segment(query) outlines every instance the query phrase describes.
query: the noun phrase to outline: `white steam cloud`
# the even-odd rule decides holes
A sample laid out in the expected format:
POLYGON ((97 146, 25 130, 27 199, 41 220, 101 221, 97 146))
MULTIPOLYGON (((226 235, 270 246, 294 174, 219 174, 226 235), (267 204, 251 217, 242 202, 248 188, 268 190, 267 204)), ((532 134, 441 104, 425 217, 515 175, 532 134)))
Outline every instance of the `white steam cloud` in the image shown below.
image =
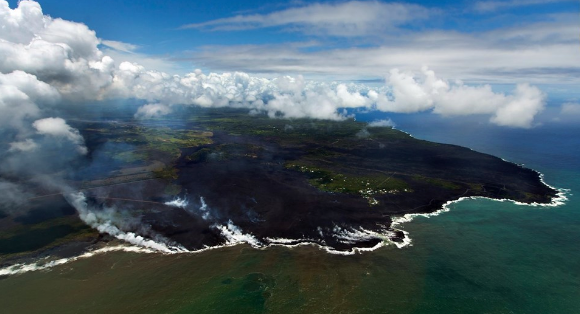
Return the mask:
POLYGON ((246 243, 254 247, 261 247, 262 243, 254 236, 250 234, 243 233, 243 231, 230 220, 226 225, 219 225, 217 224, 213 227, 218 229, 226 240, 227 245, 234 245, 242 243, 246 243))
POLYGON ((185 208, 187 207, 189 203, 187 199, 185 198, 176 197, 174 200, 166 202, 163 204, 170 206, 180 208, 185 208))
POLYGON ((80 217, 85 223, 103 233, 108 234, 116 238, 138 246, 154 250, 165 253, 175 253, 188 251, 186 249, 178 245, 171 244, 171 241, 159 235, 154 235, 155 240, 146 238, 133 232, 127 232, 120 229, 115 223, 115 216, 116 212, 112 209, 108 209, 100 211, 91 210, 87 204, 85 195, 81 192, 68 193, 64 196, 72 206, 76 208, 80 217))
MULTIPOLYGON (((396 70, 390 71, 384 87, 377 89, 362 85, 306 81, 302 76, 268 79, 251 76, 245 73, 204 74, 199 70, 182 76, 149 70, 141 65, 130 62, 118 63, 98 48, 102 44, 130 52, 137 48, 131 44, 102 40, 86 25, 44 15, 40 4, 34 1, 19 1, 16 8, 11 9, 6 0, 0 0, 0 106, 0 134, 4 140, 0 145, 0 174, 39 173, 47 178, 53 171, 49 161, 37 152, 45 152, 44 148, 58 147, 63 164, 81 154, 88 153, 81 133, 56 114, 64 104, 111 99, 140 99, 148 102, 135 113, 135 117, 146 119, 170 114, 175 105, 193 105, 205 107, 230 107, 245 108, 252 112, 265 112, 271 117, 331 119, 340 120, 348 116, 344 108, 358 108, 388 112, 415 112, 428 110, 446 116, 477 114, 488 115, 491 123, 504 126, 527 128, 533 126, 535 116, 544 108, 545 96, 538 88, 524 84, 517 86, 511 95, 494 92, 489 85, 469 86, 459 83, 450 83, 424 67, 419 75, 396 70)), ((375 6, 375 4, 354 3, 337 5, 333 9, 342 10, 350 5, 375 6)), ((294 21, 307 26, 309 21, 294 21)), ((199 212, 207 212, 205 204, 199 212)), ((112 234, 127 234, 109 230, 112 234)))

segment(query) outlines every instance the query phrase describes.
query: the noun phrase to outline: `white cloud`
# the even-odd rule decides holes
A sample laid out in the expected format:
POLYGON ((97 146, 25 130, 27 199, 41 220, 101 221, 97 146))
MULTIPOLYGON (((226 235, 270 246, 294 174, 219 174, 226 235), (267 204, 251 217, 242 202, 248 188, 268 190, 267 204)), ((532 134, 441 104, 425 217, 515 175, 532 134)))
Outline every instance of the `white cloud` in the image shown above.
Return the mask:
POLYGON ((184 74, 191 70, 185 67, 181 64, 172 61, 165 56, 154 56, 135 52, 131 53, 128 53, 105 47, 101 50, 106 56, 110 57, 114 60, 116 65, 126 62, 135 63, 140 65, 149 70, 153 70, 167 73, 180 74, 184 74))
POLYGON ((38 144, 33 141, 35 140, 30 139, 26 139, 26 140, 18 142, 13 142, 9 144, 10 146, 9 151, 12 152, 20 151, 24 152, 33 151, 37 149, 38 148, 38 144))
POLYGON ((20 1, 17 8, 11 10, 7 1, 0 1, 0 29, 3 29, 0 33, 0 38, 12 42, 22 44, 28 44, 45 26, 45 17, 43 14, 39 3, 31 1, 20 1))
POLYGON ((375 32, 383 31, 421 19, 428 17, 430 10, 418 5, 399 3, 385 3, 377 1, 349 1, 338 3, 313 3, 303 6, 290 8, 265 14, 238 15, 233 17, 213 20, 205 22, 185 25, 181 28, 191 28, 211 30, 240 30, 280 26, 301 32, 335 36, 360 36, 375 32))
POLYGON ((564 115, 580 115, 580 104, 578 103, 563 103, 561 107, 561 114, 564 115))
POLYGON ((132 53, 140 47, 137 45, 132 44, 119 41, 107 40, 101 40, 101 43, 106 46, 122 52, 131 53, 132 53))
POLYGON ((149 119, 166 115, 172 112, 171 108, 169 106, 162 104, 148 104, 139 108, 135 115, 134 114, 135 118, 142 119, 149 119))
POLYGON ((39 116, 41 110, 37 104, 49 105, 53 104, 60 99, 59 93, 50 85, 40 81, 35 76, 19 71, 15 71, 7 74, 0 73, 0 123, 4 129, 11 128, 15 129, 20 133, 25 133, 26 125, 24 120, 39 116))
POLYGON ((273 79, 256 78, 242 72, 204 75, 200 70, 183 77, 148 71, 138 65, 127 63, 121 63, 110 92, 114 95, 139 98, 160 104, 150 104, 138 109, 137 117, 151 117, 168 113, 168 104, 197 105, 205 107, 221 107, 225 106, 240 107, 267 112, 270 117, 334 119, 344 119, 343 108, 370 108, 386 112, 397 112, 410 113, 431 110, 435 113, 448 116, 482 114, 491 116, 490 122, 503 126, 522 127, 531 127, 535 116, 545 107, 545 96, 538 88, 524 84, 518 84, 512 96, 494 92, 489 85, 468 86, 461 82, 451 83, 437 76, 434 71, 424 67, 420 75, 395 69, 391 71, 384 88, 374 89, 359 85, 331 84, 320 82, 305 81, 303 77, 281 77, 273 79))
POLYGON ((538 88, 525 84, 519 84, 516 88, 514 95, 510 97, 506 97, 507 103, 501 105, 490 120, 493 123, 503 126, 518 127, 527 128, 531 127, 535 115, 544 109, 545 105, 546 95, 541 92, 538 88))
POLYGON ((378 110, 389 112, 415 112, 429 110, 442 115, 449 116, 480 114, 492 115, 490 122, 503 126, 528 128, 532 126, 534 117, 545 108, 546 96, 536 87, 525 84, 518 84, 512 96, 493 92, 489 85, 467 86, 460 82, 453 84, 437 77, 434 72, 424 66, 420 78, 411 73, 403 73, 394 69, 386 82, 392 87, 392 98, 373 92, 368 95, 375 103, 378 110))
MULTIPOLYGON (((477 86, 454 84, 435 76, 435 72, 424 69, 420 81, 408 70, 416 68, 417 63, 444 65, 442 69, 464 69, 463 64, 470 63, 474 69, 505 68, 503 63, 510 62, 512 67, 522 61, 522 50, 500 49, 484 49, 471 37, 459 34, 440 33, 438 42, 448 41, 452 47, 445 48, 435 45, 426 50, 412 49, 416 43, 434 40, 428 36, 416 36, 409 39, 406 47, 381 47, 365 49, 348 49, 309 53, 296 52, 278 53, 273 57, 269 51, 239 50, 231 53, 215 52, 212 60, 228 65, 243 63, 245 67, 255 67, 283 72, 312 71, 350 75, 357 73, 372 73, 376 76, 389 71, 388 84, 381 89, 352 85, 307 81, 301 76, 282 76, 272 79, 258 78, 242 72, 205 74, 198 70, 185 75, 170 75, 133 62, 117 62, 97 47, 101 42, 94 32, 85 25, 44 16, 38 3, 23 0, 16 9, 10 10, 5 1, 0 1, 0 23, 10 26, 11 34, 0 33, 0 53, 6 57, 0 60, 0 110, 5 123, 11 123, 20 130, 19 136, 9 142, 19 143, 27 139, 26 121, 37 120, 33 125, 39 133, 64 138, 78 145, 80 151, 85 150, 81 135, 61 118, 40 119, 47 105, 54 105, 60 98, 77 101, 117 98, 135 98, 150 102, 138 110, 135 117, 148 118, 168 114, 172 105, 195 105, 207 107, 241 107, 256 111, 266 111, 270 117, 344 119, 343 108, 372 108, 388 112, 414 112, 428 110, 445 115, 485 114, 492 116, 491 122, 502 125, 529 127, 534 117, 543 107, 543 96, 536 88, 525 85, 519 86, 512 96, 494 93, 488 85, 477 86), (297 64, 281 62, 278 58, 289 60, 296 59, 297 64), (401 70, 393 69, 392 64, 402 64, 401 70), (490 61, 485 63, 473 61, 482 58, 490 61)), ((352 29, 366 29, 386 19, 390 26, 410 19, 404 13, 418 8, 412 6, 374 2, 346 2, 338 4, 314 4, 257 17, 261 24, 276 20, 282 25, 291 24, 310 26, 352 29), (343 25, 340 18, 347 11, 355 18, 346 23, 356 23, 359 28, 343 25), (315 12, 313 16, 299 17, 296 12, 315 12), (386 18, 376 16, 376 12, 386 13, 386 18), (358 18, 357 11, 369 13, 358 18)), ((101 41, 120 50, 132 51, 135 47, 129 44, 110 41, 101 41)), ((554 53, 550 57, 555 67, 572 56, 554 53)), ((522 35, 529 41, 545 38, 526 34, 522 35)), ((538 57, 535 62, 547 67, 550 62, 538 57)), ((560 41, 560 48, 567 52, 567 46, 560 41)), ((531 57, 543 47, 529 52, 531 57)), ((139 55, 124 53, 125 58, 139 55)), ((104 50, 109 54, 115 50, 104 50)), ((513 33, 509 36, 523 36, 513 33)), ((524 62, 521 67, 530 66, 524 62)))
POLYGON ((84 140, 82 136, 77 129, 73 128, 67 124, 65 120, 61 118, 45 118, 37 120, 33 123, 33 127, 36 129, 38 134, 53 136, 53 137, 66 139, 77 146, 77 151, 81 154, 87 154, 87 149, 84 145, 84 140))
POLYGON ((320 45, 317 49, 306 49, 287 43, 276 45, 255 45, 209 46, 190 54, 190 60, 216 70, 239 71, 254 73, 273 73, 298 74, 346 79, 366 79, 384 75, 394 68, 406 71, 412 70, 424 64, 436 69, 440 75, 452 79, 459 79, 473 83, 489 82, 494 83, 580 84, 580 55, 578 51, 578 36, 577 15, 555 16, 552 20, 482 32, 470 33, 462 33, 455 31, 437 31, 429 30, 415 33, 411 32, 377 39, 375 34, 371 36, 373 45, 362 47, 341 47, 320 45))
POLYGON ((369 123, 368 122, 368 127, 394 127, 396 124, 390 119, 383 119, 379 120, 375 120, 369 123))
POLYGON ((508 9, 526 6, 547 4, 551 3, 562 2, 572 2, 572 0, 506 0, 502 1, 479 1, 475 2, 474 7, 474 11, 481 13, 491 13, 500 10, 504 9, 508 9))
MULTIPOLYGON (((534 125, 534 117, 544 108, 545 96, 538 88, 520 83, 511 95, 494 92, 490 86, 453 83, 440 77, 514 82, 536 79, 545 82, 578 82, 580 70, 577 46, 572 40, 571 24, 552 25, 532 32, 519 28, 503 35, 499 32, 470 35, 447 32, 411 34, 399 44, 390 46, 326 50, 316 49, 301 49, 300 45, 274 46, 249 46, 216 50, 200 55, 206 64, 254 71, 290 73, 294 76, 271 75, 269 79, 254 76, 244 72, 204 73, 199 70, 183 75, 173 75, 158 71, 152 65, 159 60, 135 53, 125 53, 110 49, 99 50, 100 41, 94 32, 85 25, 43 15, 39 4, 32 1, 20 1, 16 9, 10 9, 6 0, 0 0, 0 101, 0 132, 5 140, 0 155, 0 175, 8 174, 34 178, 46 185, 59 181, 54 172, 67 168, 73 159, 87 152, 82 135, 63 119, 53 115, 63 103, 78 103, 108 99, 139 99, 149 102, 137 111, 136 117, 146 118, 166 114, 176 105, 194 105, 206 107, 238 107, 253 112, 265 112, 272 117, 333 119, 338 120, 346 118, 344 108, 359 108, 389 112, 406 112, 429 111, 446 116, 476 114, 485 115, 493 123, 504 126, 529 127, 534 125), (377 77, 388 73, 387 84, 379 88, 353 84, 328 83, 305 80, 300 73, 355 77, 365 76, 377 77), (443 71, 437 76, 426 67, 418 77, 412 71, 419 64, 430 64, 443 71), (55 144, 62 158, 48 160, 41 152, 55 144)), ((403 24, 411 20, 409 6, 374 2, 346 2, 333 5, 317 4, 280 12, 280 26, 295 26, 337 36, 356 36, 370 30, 383 29, 403 24), (300 16, 300 10, 313 10, 319 13, 310 16, 300 16), (341 20, 349 7, 353 19, 341 20), (368 12, 371 8, 383 14, 368 12)), ((11 204, 27 196, 15 185, 0 181, 0 189, 19 196, 11 204)), ((255 27, 266 27, 276 16, 263 15, 255 27)), ((133 234, 113 231, 114 236, 144 242, 133 234)), ((109 42, 119 50, 132 51, 133 47, 109 42)), ((563 107, 563 112, 574 111, 575 105, 563 107)), ((107 224, 99 224, 97 228, 106 228, 107 224)))
POLYGON ((43 15, 39 4, 32 1, 20 1, 14 10, 10 9, 6 1, 0 1, 0 25, 10 30, 0 32, 0 73, 7 73, 18 71, 22 71, 36 76, 39 80, 49 84, 56 89, 66 98, 78 100, 98 98, 100 90, 111 82, 112 59, 103 55, 97 47, 99 41, 94 32, 85 25, 43 15))

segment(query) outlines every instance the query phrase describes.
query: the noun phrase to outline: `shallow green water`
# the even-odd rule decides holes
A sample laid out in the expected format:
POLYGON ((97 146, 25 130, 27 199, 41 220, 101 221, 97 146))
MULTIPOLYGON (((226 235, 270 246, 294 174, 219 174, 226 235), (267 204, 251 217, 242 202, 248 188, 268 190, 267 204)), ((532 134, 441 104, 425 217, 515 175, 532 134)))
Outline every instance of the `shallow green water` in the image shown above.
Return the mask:
MULTIPOLYGON (((452 205, 451 211, 432 218, 419 218, 402 226, 413 238, 413 246, 402 249, 388 247, 353 257, 332 255, 313 247, 256 249, 240 246, 189 255, 164 256, 155 254, 113 253, 98 256, 57 267, 47 272, 36 272, 0 279, 0 313, 540 313, 574 314, 580 312, 580 196, 568 195, 569 201, 563 206, 552 208, 518 206, 511 203, 486 200, 469 200, 452 205)), ((552 157, 556 152, 537 150, 538 154, 528 156, 529 149, 518 152, 491 152, 542 171, 550 184, 571 189, 573 194, 580 190, 580 168, 573 152, 569 156, 567 165, 552 157)))
POLYGON ((580 224, 576 197, 572 196, 569 204, 558 208, 534 208, 485 200, 465 201, 453 206, 452 211, 433 218, 418 218, 404 227, 413 237, 413 246, 403 249, 389 247, 370 253, 354 256, 331 255, 312 247, 257 250, 241 246, 191 255, 163 256, 153 254, 111 253, 57 267, 50 271, 24 274, 0 280, 0 301, 4 313, 161 313, 500 313, 577 313, 580 308, 580 261, 576 239, 580 239, 580 224))

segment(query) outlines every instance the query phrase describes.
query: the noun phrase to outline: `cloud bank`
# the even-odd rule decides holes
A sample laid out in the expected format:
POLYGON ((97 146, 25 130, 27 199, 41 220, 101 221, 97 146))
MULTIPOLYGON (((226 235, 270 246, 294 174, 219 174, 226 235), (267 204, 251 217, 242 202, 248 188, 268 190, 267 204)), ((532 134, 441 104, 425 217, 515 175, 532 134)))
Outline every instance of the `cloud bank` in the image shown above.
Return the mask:
MULTIPOLYGON (((340 120, 346 117, 345 108, 409 113, 427 111, 446 116, 475 115, 488 115, 490 123, 512 127, 531 127, 535 116, 544 108, 545 96, 537 87, 519 83, 511 95, 494 92, 489 85, 474 86, 450 82, 435 75, 434 71, 424 67, 419 74, 394 68, 387 74, 385 87, 373 88, 363 85, 307 81, 301 76, 284 76, 272 79, 256 77, 242 72, 204 74, 200 69, 185 75, 174 75, 152 70, 133 62, 117 62, 98 48, 102 43, 129 52, 137 48, 129 44, 100 40, 95 33, 85 25, 44 15, 39 4, 33 1, 21 1, 15 9, 11 9, 6 1, 0 1, 0 24, 5 31, 0 33, 0 110, 1 133, 8 139, 2 154, 22 154, 37 150, 39 143, 69 141, 75 148, 75 154, 86 154, 82 136, 63 119, 52 114, 61 103, 78 103, 111 99, 140 99, 148 102, 134 114, 136 118, 144 119, 162 116, 172 112, 172 105, 193 105, 207 107, 231 107, 246 108, 252 112, 266 112, 270 117, 333 119, 340 120)), ((323 12, 314 17, 299 18, 301 10, 339 13, 357 10, 382 12, 386 10, 410 12, 418 7, 374 2, 347 2, 339 4, 321 4, 309 5, 280 13, 283 18, 261 16, 253 18, 263 24, 275 19, 281 23, 308 25, 323 20, 334 28, 342 20, 323 12)), ((370 27, 379 18, 373 15, 363 20, 345 19, 363 28, 370 27)), ((407 15, 402 13, 397 15, 401 24, 407 15)), ((394 23, 395 17, 387 23, 394 23)))
POLYGON ((433 71, 425 67, 422 70, 422 75, 418 80, 413 74, 401 72, 396 69, 392 70, 388 82, 392 87, 392 93, 395 99, 390 99, 371 91, 368 96, 375 101, 377 109, 388 112, 416 112, 432 109, 434 113, 446 116, 455 116, 481 114, 491 115, 490 122, 498 125, 505 126, 528 128, 532 126, 534 116, 545 108, 546 96, 536 87, 525 84, 518 84, 512 95, 507 95, 493 92, 490 85, 470 86, 465 85, 460 82, 453 84, 437 77, 433 71))
POLYGON ((366 35, 371 32, 385 31, 401 25, 407 24, 415 20, 426 18, 429 14, 429 10, 419 5, 400 3, 387 3, 376 1, 349 1, 338 3, 314 3, 302 6, 290 8, 266 14, 239 15, 232 17, 213 20, 207 22, 184 25, 180 28, 193 28, 213 31, 228 30, 242 30, 271 27, 285 27, 289 30, 324 35, 346 37, 366 35))
MULTIPOLYGON (((131 53, 136 47, 99 39, 96 33, 85 25, 44 15, 39 4, 33 1, 20 1, 15 9, 11 9, 6 0, 0 0, 0 91, 0 134, 4 140, 0 145, 0 192, 11 196, 0 200, 0 206, 10 208, 31 197, 27 190, 10 178, 24 177, 66 194, 85 222, 101 231, 133 243, 167 252, 178 250, 156 241, 155 234, 148 230, 138 230, 144 237, 115 223, 106 210, 98 214, 87 206, 83 195, 72 193, 58 174, 70 169, 70 161, 88 153, 82 134, 58 114, 63 105, 83 106, 90 102, 111 99, 138 99, 148 103, 137 110, 135 118, 148 119, 170 114, 175 106, 229 107, 244 108, 250 113, 265 113, 273 118, 308 118, 341 120, 348 116, 346 109, 355 109, 410 113, 428 111, 445 116, 485 115, 491 123, 502 126, 527 128, 534 126, 534 117, 545 107, 545 95, 536 87, 524 83, 517 85, 511 94, 496 93, 489 85, 466 85, 460 82, 451 82, 436 75, 434 71, 424 66, 419 73, 393 68, 385 75, 385 86, 374 88, 359 84, 332 83, 306 80, 301 76, 283 76, 271 79, 252 76, 244 72, 204 73, 200 70, 184 75, 173 75, 149 69, 135 62, 119 62, 98 47, 103 44, 131 53)), ((387 8, 400 12, 401 17, 388 15, 387 26, 375 14, 365 21, 341 22, 333 16, 319 15, 318 19, 327 19, 328 26, 343 28, 343 33, 355 34, 362 29, 368 30, 378 23, 383 27, 401 24, 409 18, 403 13, 416 8, 394 4, 387 8)), ((385 5, 377 2, 346 2, 324 8, 338 12, 354 9, 383 11, 385 5)), ((285 12, 283 23, 307 27, 315 22, 300 19, 289 12, 285 12)), ((220 226, 223 235, 234 240, 243 235, 235 225, 220 226)), ((370 125, 375 127, 392 125, 392 121, 380 121, 370 125)), ((302 10, 314 10, 324 5, 304 6, 302 10)), ((325 31, 325 25, 317 24, 318 30, 325 31)), ((207 211, 203 201, 200 211, 207 211)), ((243 240, 252 244, 252 238, 243 240)), ((262 16, 265 20, 273 18, 262 16)))

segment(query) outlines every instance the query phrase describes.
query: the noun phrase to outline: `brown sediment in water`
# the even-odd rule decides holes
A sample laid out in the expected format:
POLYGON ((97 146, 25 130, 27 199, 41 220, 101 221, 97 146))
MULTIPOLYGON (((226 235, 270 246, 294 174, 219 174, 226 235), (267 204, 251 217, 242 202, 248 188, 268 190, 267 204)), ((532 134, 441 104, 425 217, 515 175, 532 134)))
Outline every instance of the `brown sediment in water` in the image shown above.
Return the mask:
MULTIPOLYGON (((193 251, 233 243, 224 233, 224 229, 237 237, 253 237, 262 247, 272 243, 285 244, 313 243, 338 252, 351 252, 355 248, 370 249, 388 239, 401 243, 406 235, 391 226, 393 218, 407 214, 431 213, 441 209, 446 202, 465 197, 483 197, 512 200, 527 203, 549 203, 556 195, 556 191, 543 183, 536 172, 491 156, 457 146, 421 141, 399 131, 388 128, 369 128, 367 139, 355 136, 365 124, 350 121, 338 122, 303 120, 282 120, 250 117, 227 113, 199 117, 187 127, 197 130, 186 139, 198 143, 189 147, 169 146, 162 148, 171 153, 159 151, 144 141, 150 159, 152 164, 168 166, 155 174, 161 178, 151 179, 152 173, 139 173, 148 180, 133 181, 118 174, 134 172, 113 171, 114 179, 101 178, 77 184, 88 196, 90 207, 97 212, 113 208, 119 219, 130 219, 130 223, 119 222, 124 231, 139 233, 143 225, 151 232, 147 236, 158 234, 193 251), (182 208, 165 205, 176 196, 165 193, 170 185, 179 187, 179 197, 188 199, 189 204, 182 208), (289 123, 294 125, 289 132, 284 126, 289 123), (181 153, 175 158, 175 149, 181 153)), ((127 132, 142 133, 155 144, 162 137, 165 146, 172 130, 143 129, 128 125, 129 131, 122 129, 115 140, 126 140, 127 132)), ((87 141, 88 145, 102 140, 94 134, 87 141)), ((130 164, 130 169, 150 169, 146 166, 130 164)), ((186 131, 178 131, 175 136, 185 136, 186 131)), ((52 194, 46 196, 48 204, 52 194)))

